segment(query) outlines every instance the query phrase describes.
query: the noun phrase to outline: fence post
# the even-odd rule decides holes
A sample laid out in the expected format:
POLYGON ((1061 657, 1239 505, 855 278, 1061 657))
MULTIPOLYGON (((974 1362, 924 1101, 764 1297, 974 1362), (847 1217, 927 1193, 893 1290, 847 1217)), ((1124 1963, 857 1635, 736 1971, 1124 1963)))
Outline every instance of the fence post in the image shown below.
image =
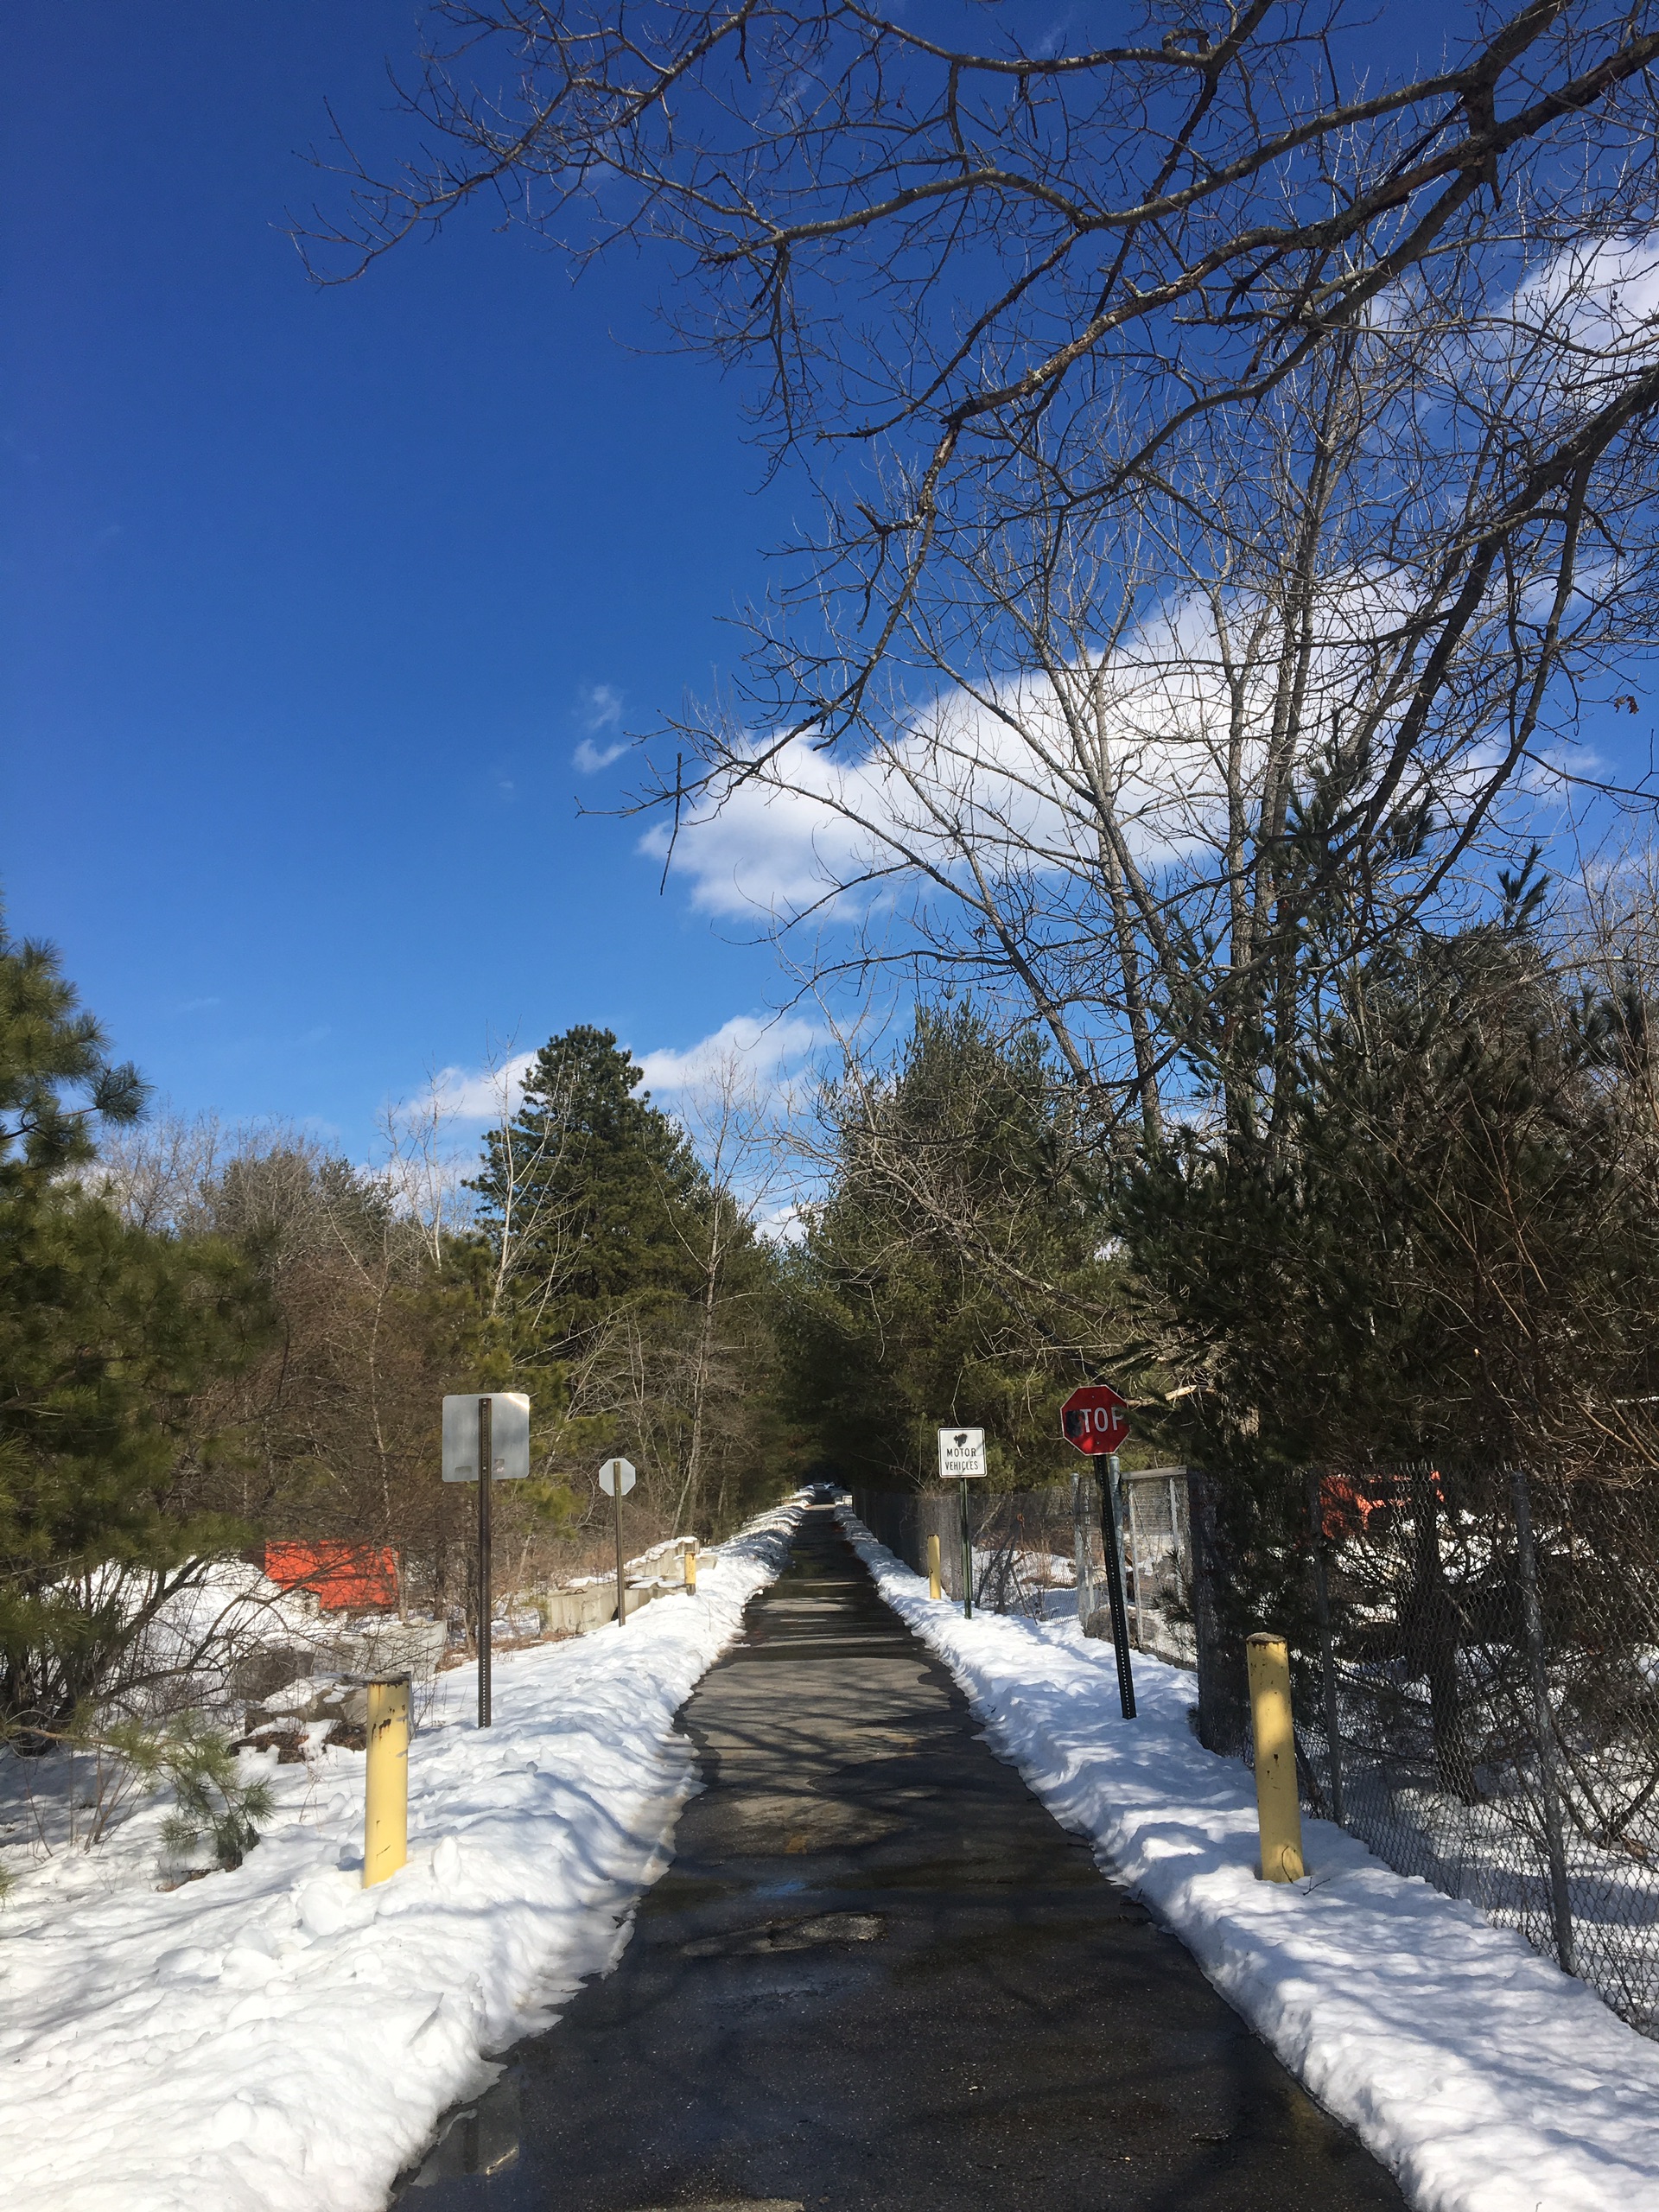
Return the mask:
POLYGON ((1254 1743, 1262 1879, 1288 1883, 1303 1878, 1300 1816, 1287 1644, 1284 1638, 1258 1632, 1245 1640, 1254 1743))
POLYGON ((1143 1598, 1143 1573, 1139 1531, 1135 1483, 1132 1480, 1126 1484, 1128 1523, 1130 1569, 1134 1578, 1135 1600, 1135 1644, 1138 1649, 1146 1649, 1143 1598))
POLYGON ((1345 1825, 1345 1815, 1339 1708, 1332 1631, 1326 1554, 1323 1520, 1322 1478, 1317 1471, 1310 1470, 1307 1478, 1311 1540, 1315 1572, 1316 1600, 1320 1637, 1325 1730, 1328 1748, 1332 1817, 1338 1826, 1345 1825))
POLYGON ((1576 1974, 1575 1945, 1562 1824, 1559 1756, 1549 1703, 1543 1629, 1526 1470, 1516 1466, 1511 1475, 1523 1618, 1540 1758, 1541 1785, 1549 1866, 1552 1911, 1559 1965, 1565 1973, 1576 1974))
POLYGON ((1075 1574, 1077 1592, 1077 1618, 1080 1630, 1085 1630, 1096 1607, 1093 1575, 1092 1535, 1089 1513, 1088 1476, 1076 1473, 1071 1476, 1075 1574))
POLYGON ((1190 1572, 1184 1576, 1182 1554, 1179 1536, 1176 1481, 1172 1473, 1167 1478, 1167 1484, 1174 1577, 1178 1600, 1181 1595, 1184 1579, 1190 1585, 1190 1572))

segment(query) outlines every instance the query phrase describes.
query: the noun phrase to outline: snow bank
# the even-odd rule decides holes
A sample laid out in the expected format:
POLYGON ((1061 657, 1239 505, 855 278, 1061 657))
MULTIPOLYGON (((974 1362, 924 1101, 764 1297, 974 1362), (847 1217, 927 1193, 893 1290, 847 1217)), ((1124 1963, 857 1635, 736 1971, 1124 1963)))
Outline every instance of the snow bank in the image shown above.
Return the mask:
POLYGON ((1064 1825, 1094 1840, 1098 1857, 1179 1936, 1215 1984, 1323 2104, 1352 2127, 1421 2212, 1604 2212, 1659 2207, 1659 2047, 1626 2026, 1581 1982, 1564 1977, 1521 1939, 1414 1878, 1400 1878, 1334 1824, 1310 1821, 1304 1833, 1309 1878, 1291 1886, 1258 1882, 1254 1789, 1242 1764, 1205 1752, 1188 1726, 1192 1676, 1136 1654, 1137 1721, 1121 1719, 1110 1645, 1084 1642, 1074 1624, 1041 1624, 1007 1616, 963 1621, 952 1601, 931 1602, 926 1584, 843 1513, 846 1528, 888 1605, 941 1656, 987 1725, 986 1735, 1064 1825))
POLYGON ((133 1816, 97 1854, 60 1856, 23 1874, 0 1918, 0 2202, 66 2212, 374 2212, 446 2109, 492 2077, 486 2055, 551 2023, 582 1978, 613 1963, 693 1775, 690 1749, 671 1732, 674 1716, 705 1669, 738 1633, 746 1602, 784 1566, 798 1509, 785 1506, 705 1557, 697 1592, 652 1605, 626 1626, 496 1660, 492 1731, 472 1726, 475 1672, 461 1668, 440 1677, 440 1707, 410 1746, 410 1864, 385 1885, 361 1889, 363 1758, 330 1751, 311 1765, 269 1766, 279 1811, 243 1867, 162 1894, 155 1887, 161 1805, 133 1816))

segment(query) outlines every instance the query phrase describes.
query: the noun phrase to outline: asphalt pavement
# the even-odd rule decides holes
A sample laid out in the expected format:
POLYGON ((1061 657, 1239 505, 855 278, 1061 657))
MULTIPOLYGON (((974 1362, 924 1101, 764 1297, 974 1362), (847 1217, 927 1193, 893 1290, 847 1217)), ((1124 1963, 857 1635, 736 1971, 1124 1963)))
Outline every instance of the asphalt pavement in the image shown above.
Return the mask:
POLYGON ((1086 1844, 1059 1829, 1010 1768, 989 1752, 950 1677, 887 1609, 826 1509, 806 1514, 788 1572, 751 1605, 742 1641, 709 1673, 681 1715, 706 1785, 681 1815, 671 1868, 645 1897, 618 1969, 581 1992, 556 2028, 515 2048, 498 2086, 461 2113, 399 2200, 406 2212, 1366 2212, 1404 2204, 1387 2173, 1300 2089, 1208 1983, 1181 1945, 1096 1868, 1086 1844))

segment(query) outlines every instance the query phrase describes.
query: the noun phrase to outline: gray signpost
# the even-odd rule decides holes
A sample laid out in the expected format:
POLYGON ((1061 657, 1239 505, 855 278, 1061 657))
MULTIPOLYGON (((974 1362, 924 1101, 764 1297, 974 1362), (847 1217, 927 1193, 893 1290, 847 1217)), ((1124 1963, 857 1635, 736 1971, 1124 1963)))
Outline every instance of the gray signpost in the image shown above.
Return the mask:
POLYGON ((524 1479, 530 1472, 530 1400, 524 1393, 446 1395, 442 1402, 442 1478, 447 1482, 479 1482, 475 1610, 478 1664, 478 1726, 492 1726, 492 1479, 524 1479), (480 1481, 480 1470, 493 1478, 480 1481))
POLYGON ((617 1622, 620 1629, 626 1625, 626 1590, 620 1499, 636 1485, 636 1470, 625 1458, 614 1457, 602 1464, 598 1475, 601 1491, 614 1500, 614 1519, 617 1604, 617 1622))

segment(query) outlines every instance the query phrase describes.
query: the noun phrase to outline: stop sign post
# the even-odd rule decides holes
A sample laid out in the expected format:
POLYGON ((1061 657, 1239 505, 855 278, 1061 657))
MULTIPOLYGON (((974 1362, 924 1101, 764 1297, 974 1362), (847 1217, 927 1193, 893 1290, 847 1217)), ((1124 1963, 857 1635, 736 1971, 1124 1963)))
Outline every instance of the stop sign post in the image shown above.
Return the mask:
POLYGON ((1106 1472, 1101 1484, 1103 1547, 1122 1717, 1133 1720, 1136 1713, 1123 1584, 1117 1491, 1118 1452, 1129 1434, 1126 1401, 1107 1384, 1081 1386, 1070 1395, 1061 1408, 1062 1435, 1077 1449, 1092 1459, 1104 1459, 1106 1472))

